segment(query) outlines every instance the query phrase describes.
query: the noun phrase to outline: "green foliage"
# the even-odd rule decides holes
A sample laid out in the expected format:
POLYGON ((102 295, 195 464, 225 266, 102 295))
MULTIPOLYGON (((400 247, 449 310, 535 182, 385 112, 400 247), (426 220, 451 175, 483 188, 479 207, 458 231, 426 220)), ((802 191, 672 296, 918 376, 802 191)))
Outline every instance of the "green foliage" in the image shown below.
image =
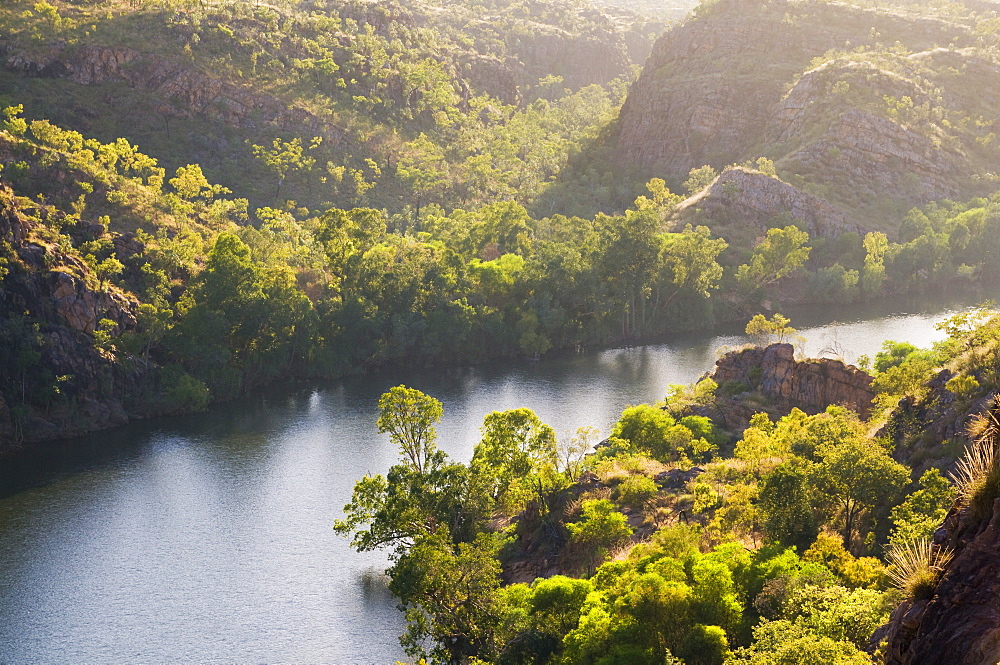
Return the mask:
POLYGON ((923 538, 930 538, 943 521, 956 496, 955 488, 937 470, 932 468, 924 472, 919 481, 919 488, 911 494, 899 505, 893 508, 890 517, 894 526, 888 542, 893 545, 917 541, 923 538))
POLYGON ((843 537, 845 546, 850 550, 854 542, 854 533, 858 519, 864 511, 892 502, 908 481, 909 472, 906 467, 894 461, 887 452, 869 439, 851 437, 832 446, 818 448, 820 459, 813 473, 812 481, 826 496, 843 510, 843 537))
POLYGON ((706 164, 705 166, 694 168, 688 173, 688 178, 682 185, 689 195, 694 195, 700 192, 711 184, 718 176, 717 170, 706 164))
POLYGON ((584 501, 582 505, 582 516, 579 521, 567 524, 571 542, 577 545, 589 555, 592 566, 606 557, 611 548, 623 544, 633 532, 628 525, 625 515, 617 511, 613 503, 604 499, 584 501))
POLYGON ((754 641, 752 646, 737 650, 727 665, 821 665, 870 665, 872 661, 869 655, 852 644, 821 636, 805 627, 786 620, 780 620, 761 623, 754 630, 754 641))
POLYGON ((622 504, 636 507, 640 507, 658 494, 659 489, 653 479, 643 475, 637 475, 627 478, 618 485, 616 489, 616 497, 622 504))
POLYGON ((640 405, 625 409, 612 431, 612 437, 630 442, 637 449, 662 461, 675 461, 698 462, 710 459, 715 455, 718 449, 718 438, 711 424, 700 418, 685 418, 678 422, 664 409, 648 405, 640 405))
POLYGON ((193 377, 174 365, 166 368, 162 371, 161 382, 168 405, 167 412, 194 412, 204 410, 210 402, 211 395, 204 383, 193 377))
POLYGON ((496 555, 504 543, 504 538, 493 535, 481 534, 474 542, 452 545, 447 537, 440 534, 433 534, 418 541, 391 569, 390 589, 405 610, 409 628, 400 641, 408 654, 417 658, 431 658, 433 662, 461 662, 475 655, 489 656, 493 648, 493 633, 501 611, 498 601, 500 567, 496 555))
POLYGON ((379 415, 377 426, 380 433, 388 433, 391 439, 399 448, 409 466, 417 473, 423 473, 436 450, 436 430, 434 426, 442 418, 443 410, 441 402, 415 389, 400 385, 393 388, 382 396, 379 401, 379 415))
POLYGON ((753 338, 759 346, 763 347, 773 343, 785 343, 795 338, 797 330, 790 326, 790 319, 776 312, 769 320, 761 314, 757 314, 749 320, 745 328, 745 333, 753 338))
POLYGON ((814 541, 818 533, 818 524, 813 511, 811 492, 807 471, 799 465, 785 462, 774 469, 764 480, 760 488, 759 503, 764 516, 763 528, 768 537, 784 546, 793 546, 803 553, 814 541))
POLYGON ((547 466, 555 466, 557 460, 556 437, 553 429, 544 423, 529 409, 521 408, 502 412, 493 412, 484 417, 481 441, 475 446, 470 466, 473 473, 487 486, 489 494, 498 500, 507 492, 511 483, 547 466))
POLYGON ((809 257, 811 248, 805 245, 809 238, 808 234, 794 226, 790 225, 783 228, 775 228, 769 229, 764 239, 754 249, 749 263, 739 266, 736 275, 737 283, 747 292, 757 291, 782 279, 800 268, 809 257))

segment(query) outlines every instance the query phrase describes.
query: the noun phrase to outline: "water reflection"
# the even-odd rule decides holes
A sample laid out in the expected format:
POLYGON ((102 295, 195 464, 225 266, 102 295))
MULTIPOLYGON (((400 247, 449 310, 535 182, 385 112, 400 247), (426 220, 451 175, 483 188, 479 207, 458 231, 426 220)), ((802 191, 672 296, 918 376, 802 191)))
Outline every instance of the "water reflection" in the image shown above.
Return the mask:
MULTIPOLYGON (((402 656, 396 640, 404 625, 384 584, 384 554, 357 554, 330 529, 358 477, 387 470, 397 453, 374 426, 379 395, 391 386, 406 382, 443 400, 446 416, 439 430, 441 447, 457 458, 467 460, 486 412, 529 405, 561 434, 589 424, 606 432, 625 405, 662 399, 670 383, 691 383, 715 363, 717 347, 742 343, 738 328, 710 335, 687 335, 661 344, 547 358, 541 362, 507 362, 479 367, 387 373, 326 384, 280 387, 191 417, 156 420, 72 441, 38 446, 0 461, 0 656, 4 663, 217 662, 389 662, 402 656)), ((938 336, 932 324, 968 302, 958 301, 878 317, 864 308, 839 311, 843 324, 829 324, 827 307, 787 312, 807 337, 806 353, 834 352, 853 362, 859 354, 873 354, 887 337, 925 345, 938 336)))

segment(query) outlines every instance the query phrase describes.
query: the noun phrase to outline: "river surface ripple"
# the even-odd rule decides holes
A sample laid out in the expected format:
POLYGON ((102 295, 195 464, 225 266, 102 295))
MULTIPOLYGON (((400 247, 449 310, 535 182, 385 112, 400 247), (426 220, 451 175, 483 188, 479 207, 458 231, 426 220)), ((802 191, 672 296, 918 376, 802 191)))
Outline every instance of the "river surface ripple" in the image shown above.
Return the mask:
MULTIPOLYGON (((387 663, 403 657, 397 638, 405 625, 383 583, 384 553, 357 554, 331 529, 357 480, 367 473, 384 473, 396 459, 396 450, 374 430, 378 396, 391 386, 406 382, 444 401, 445 417, 439 429, 441 447, 457 459, 468 461, 484 414, 527 405, 562 436, 583 425, 598 427, 605 435, 625 405, 661 400, 669 383, 691 383, 714 365, 718 348, 745 342, 736 329, 678 336, 665 343, 466 368, 384 373, 323 384, 277 388, 217 406, 203 414, 145 422, 75 440, 36 446, 0 461, 0 664, 227 663, 387 663)), ((979 299, 899 304, 899 312, 886 313, 886 305, 837 310, 841 323, 831 323, 831 307, 800 308, 788 313, 806 337, 805 354, 840 355, 851 363, 861 354, 874 355, 885 339, 905 340, 924 347, 940 337, 933 324, 979 299)))

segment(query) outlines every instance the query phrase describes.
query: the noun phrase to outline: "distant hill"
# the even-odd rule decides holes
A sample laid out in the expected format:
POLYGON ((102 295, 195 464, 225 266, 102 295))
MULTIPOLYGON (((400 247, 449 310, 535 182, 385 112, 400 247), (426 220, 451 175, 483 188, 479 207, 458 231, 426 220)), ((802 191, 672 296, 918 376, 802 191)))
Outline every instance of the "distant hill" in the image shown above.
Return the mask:
MULTIPOLYGON (((613 98, 650 51, 653 40, 666 28, 666 22, 617 8, 603 11, 584 1, 510 0, 401 2, 352 0, 195 3, 178 0, 127 4, 111 0, 33 2, 9 2, 0 7, 0 103, 24 105, 27 118, 44 118, 106 141, 126 137, 170 169, 199 162, 209 176, 260 206, 292 200, 314 209, 360 203, 393 209, 435 200, 452 205, 502 196, 531 196, 534 188, 504 175, 528 168, 532 182, 546 180, 566 157, 547 155, 545 166, 524 147, 511 157, 516 161, 479 178, 502 182, 472 182, 484 168, 464 161, 487 150, 497 127, 518 121, 536 99, 550 105, 591 85, 603 86, 613 98), (302 142, 301 159, 278 174, 251 151, 254 144, 270 149, 275 139, 302 142), (449 167, 438 185, 414 184, 424 171, 437 169, 442 159, 449 167)), ((571 122, 587 127, 605 112, 591 93, 584 93, 571 122)), ((573 129, 547 123, 546 132, 574 145, 573 129)))
MULTIPOLYGON (((627 175, 635 193, 651 177, 663 177, 672 190, 681 191, 690 170, 708 164, 717 170, 763 157, 773 160, 778 177, 808 195, 820 197, 863 228, 892 231, 909 208, 935 200, 964 198, 993 191, 1000 160, 998 105, 1000 101, 1000 67, 995 51, 999 24, 989 2, 969 7, 930 8, 919 3, 874 8, 857 3, 721 0, 700 5, 693 16, 660 37, 637 82, 631 88, 619 118, 592 150, 593 161, 581 158, 576 171, 563 174, 568 183, 598 160, 627 175)), ((612 209, 618 202, 609 197, 593 205, 612 209)))

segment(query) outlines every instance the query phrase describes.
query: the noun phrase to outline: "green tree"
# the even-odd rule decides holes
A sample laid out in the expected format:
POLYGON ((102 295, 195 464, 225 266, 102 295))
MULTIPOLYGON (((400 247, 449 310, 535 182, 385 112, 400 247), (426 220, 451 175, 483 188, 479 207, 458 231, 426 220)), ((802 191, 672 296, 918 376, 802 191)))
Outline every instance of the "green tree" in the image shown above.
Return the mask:
POLYGON ((874 442, 865 438, 853 437, 834 445, 825 447, 819 451, 821 459, 814 469, 812 482, 841 509, 843 516, 843 539, 845 547, 849 550, 853 548, 854 534, 859 517, 867 511, 877 506, 889 506, 908 481, 909 472, 906 467, 896 462, 874 442))
POLYGON ((472 471, 487 484, 489 493, 495 498, 500 498, 514 480, 522 478, 545 465, 555 466, 557 459, 555 430, 540 421, 535 413, 526 407, 502 412, 492 412, 484 418, 481 441, 475 446, 471 466, 472 471))
POLYGON ((314 137, 308 145, 304 146, 301 138, 296 137, 289 141, 285 141, 280 138, 275 138, 270 147, 253 144, 251 148, 253 156, 269 168, 277 177, 277 184, 274 196, 278 198, 284 181, 291 172, 309 171, 315 166, 316 158, 307 153, 318 147, 322 141, 322 137, 314 137))
POLYGON ((419 540, 391 569, 390 591, 400 600, 408 622, 408 629, 400 640, 408 654, 416 658, 429 658, 432 663, 463 664, 476 657, 487 660, 495 656, 494 633, 499 624, 502 610, 497 601, 500 588, 500 565, 497 555, 504 542, 504 538, 493 534, 482 534, 473 542, 453 545, 445 535, 435 534, 419 540), (428 651, 428 639, 432 643, 428 651))
POLYGON ((579 521, 567 524, 571 542, 579 546, 589 559, 591 569, 599 561, 606 557, 610 549, 625 542, 633 532, 628 525, 625 515, 618 511, 610 500, 603 499, 584 501, 582 505, 582 516, 579 521))
POLYGON ((753 292, 771 285, 789 275, 801 267, 809 257, 811 248, 805 245, 809 239, 809 235, 792 224, 783 228, 773 228, 768 230, 765 238, 754 249, 749 263, 739 266, 736 275, 737 283, 748 292, 753 292))
POLYGON ((924 538, 930 539, 942 523, 955 499, 956 493, 954 486, 940 474, 938 469, 931 468, 924 472, 919 481, 919 488, 905 499, 900 505, 893 508, 890 517, 893 527, 889 540, 890 544, 906 544, 924 538))
POLYGON ((692 196, 700 192, 711 184, 718 176, 717 170, 708 165, 697 167, 690 170, 687 180, 683 183, 683 187, 688 194, 692 196))
POLYGON ((382 396, 379 401, 380 414, 377 422, 378 432, 389 433, 391 439, 400 449, 410 467, 418 473, 423 473, 427 467, 428 460, 436 450, 436 430, 434 426, 443 417, 443 408, 441 402, 417 390, 400 385, 393 388, 382 396))
POLYGON ((784 343, 793 339, 797 335, 797 330, 790 326, 790 319, 776 312, 769 320, 761 314, 754 315, 745 327, 745 333, 755 339, 757 345, 763 347, 773 342, 784 343))
POLYGON ((763 528, 769 539, 785 546, 795 546, 799 552, 803 552, 812 544, 818 533, 818 524, 814 514, 811 499, 812 488, 809 484, 806 471, 798 464, 787 462, 775 468, 764 480, 760 488, 759 504, 763 517, 763 528))

